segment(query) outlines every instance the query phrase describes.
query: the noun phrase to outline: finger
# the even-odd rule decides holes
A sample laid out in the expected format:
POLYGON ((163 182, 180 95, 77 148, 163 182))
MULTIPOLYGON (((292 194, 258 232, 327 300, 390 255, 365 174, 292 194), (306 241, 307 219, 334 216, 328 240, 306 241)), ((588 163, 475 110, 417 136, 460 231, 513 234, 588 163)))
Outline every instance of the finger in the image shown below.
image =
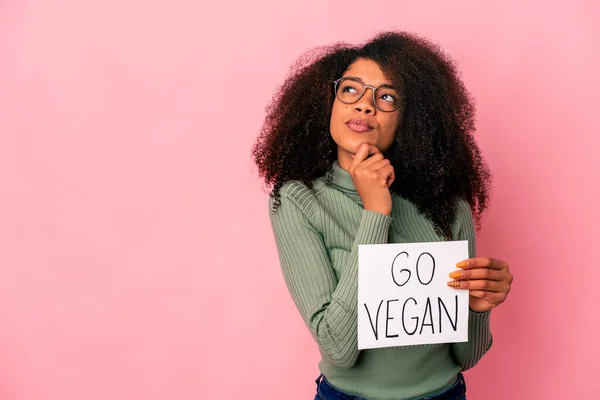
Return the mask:
POLYGON ((360 162, 359 168, 365 168, 369 167, 375 163, 376 163, 385 159, 384 158, 383 154, 379 153, 369 157, 361 163, 360 162))
POLYGON ((498 281, 508 281, 508 276, 505 271, 500 270, 496 270, 488 268, 477 268, 475 269, 466 269, 455 271, 449 274, 450 278, 458 280, 481 280, 479 279, 498 281))
POLYGON ((388 175, 388 179, 387 184, 389 188, 395 179, 395 168, 394 170, 393 165, 391 165, 392 169, 392 171, 390 175, 388 175))
POLYGON ((450 281, 446 284, 452 288, 459 289, 476 290, 494 292, 508 292, 510 289, 508 284, 504 282, 500 281, 484 280, 464 280, 460 281, 454 280, 455 281, 450 281))
POLYGON ((349 172, 353 172, 357 167, 357 166, 361 163, 368 157, 369 153, 369 145, 365 143, 362 143, 358 148, 352 160, 352 162, 349 168, 349 172))
POLYGON ((455 265, 459 268, 467 269, 478 268, 490 268, 498 270, 505 269, 509 268, 505 262, 497 260, 492 258, 486 257, 477 257, 475 258, 471 258, 461 261, 455 265))
POLYGON ((386 184, 389 188, 395 179, 395 171, 393 165, 388 165, 390 166, 384 167, 378 171, 386 176, 386 184))
MULTIPOLYGON (((387 159, 382 158, 377 161, 377 160, 367 165, 364 164, 368 163, 371 159, 371 158, 378 157, 379 157, 379 155, 375 155, 370 158, 365 161, 361 164, 360 168, 367 168, 373 171, 378 171, 383 168, 388 166, 391 165, 389 160, 387 159)), ((383 155, 380 156, 383 157, 383 155)))
POLYGON ((369 155, 372 155, 381 154, 381 152, 377 147, 373 145, 369 145, 369 155))
POLYGON ((371 145, 365 142, 360 145, 361 146, 368 146, 368 153, 366 157, 359 163, 362 164, 368 162, 371 158, 376 157, 376 161, 380 159, 382 159, 383 155, 377 147, 373 145, 371 145))
POLYGON ((378 170, 376 171, 387 178, 386 179, 390 178, 395 178, 394 167, 390 164, 386 166, 384 166, 378 170))
POLYGON ((485 291, 471 291, 470 290, 469 295, 478 298, 483 299, 489 302, 490 304, 497 305, 505 301, 506 298, 506 294, 502 293, 491 292, 485 291))

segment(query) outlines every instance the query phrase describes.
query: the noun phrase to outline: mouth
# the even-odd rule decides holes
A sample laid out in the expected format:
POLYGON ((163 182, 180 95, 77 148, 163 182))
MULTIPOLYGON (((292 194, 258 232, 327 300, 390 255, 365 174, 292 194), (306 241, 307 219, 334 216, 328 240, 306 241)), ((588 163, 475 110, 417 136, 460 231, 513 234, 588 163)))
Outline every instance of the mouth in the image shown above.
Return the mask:
POLYGON ((356 119, 354 119, 347 121, 346 124, 348 128, 355 132, 362 133, 367 132, 373 130, 373 127, 370 125, 365 121, 356 119))

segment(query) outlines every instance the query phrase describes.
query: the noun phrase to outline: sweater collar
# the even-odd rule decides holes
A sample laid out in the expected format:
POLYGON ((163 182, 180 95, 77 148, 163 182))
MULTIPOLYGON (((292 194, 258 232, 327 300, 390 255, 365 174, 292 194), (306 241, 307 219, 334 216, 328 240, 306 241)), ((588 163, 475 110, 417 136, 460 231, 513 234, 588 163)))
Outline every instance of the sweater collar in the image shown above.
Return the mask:
POLYGON ((355 187, 353 183, 352 177, 351 177, 349 172, 341 167, 336 159, 332 165, 332 183, 337 186, 343 189, 350 191, 355 192, 355 187))

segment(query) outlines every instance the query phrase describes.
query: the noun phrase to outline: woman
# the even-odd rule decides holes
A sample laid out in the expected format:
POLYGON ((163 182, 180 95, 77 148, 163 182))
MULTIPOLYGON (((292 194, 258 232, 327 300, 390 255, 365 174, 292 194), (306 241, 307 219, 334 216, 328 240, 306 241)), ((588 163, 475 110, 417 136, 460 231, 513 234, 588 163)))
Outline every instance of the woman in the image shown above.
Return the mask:
POLYGON ((466 388, 461 372, 473 367, 493 343, 489 323, 490 310, 505 301, 513 279, 506 263, 486 257, 475 258, 475 219, 478 229, 481 214, 487 206, 490 175, 474 140, 474 106, 452 63, 437 47, 426 40, 406 33, 384 32, 360 47, 342 43, 317 49, 299 61, 267 109, 267 117, 253 152, 261 176, 272 189, 270 200, 271 220, 285 281, 297 307, 318 345, 322 356, 315 399, 465 399, 466 388), (469 258, 457 264, 457 270, 450 275, 448 285, 459 290, 470 289, 469 342, 357 350, 357 252, 359 244, 372 244, 439 241, 443 240, 469 240, 469 258))

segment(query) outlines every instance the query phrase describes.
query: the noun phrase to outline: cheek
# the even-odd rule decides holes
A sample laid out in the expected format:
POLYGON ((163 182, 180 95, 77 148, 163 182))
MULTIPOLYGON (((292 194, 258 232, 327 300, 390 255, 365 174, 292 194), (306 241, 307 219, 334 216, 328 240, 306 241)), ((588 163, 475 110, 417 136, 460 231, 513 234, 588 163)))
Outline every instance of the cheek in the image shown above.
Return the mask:
POLYGON ((332 109, 331 119, 333 120, 337 120, 341 118, 345 114, 347 106, 343 104, 336 102, 334 102, 332 109))
POLYGON ((395 140, 396 132, 398 125, 398 123, 396 119, 391 119, 388 121, 386 121, 384 130, 384 134, 382 139, 387 143, 385 144, 391 144, 395 140))
POLYGON ((344 115, 345 117, 347 106, 342 104, 334 103, 332 110, 330 121, 330 128, 332 131, 338 129, 345 120, 344 115))

